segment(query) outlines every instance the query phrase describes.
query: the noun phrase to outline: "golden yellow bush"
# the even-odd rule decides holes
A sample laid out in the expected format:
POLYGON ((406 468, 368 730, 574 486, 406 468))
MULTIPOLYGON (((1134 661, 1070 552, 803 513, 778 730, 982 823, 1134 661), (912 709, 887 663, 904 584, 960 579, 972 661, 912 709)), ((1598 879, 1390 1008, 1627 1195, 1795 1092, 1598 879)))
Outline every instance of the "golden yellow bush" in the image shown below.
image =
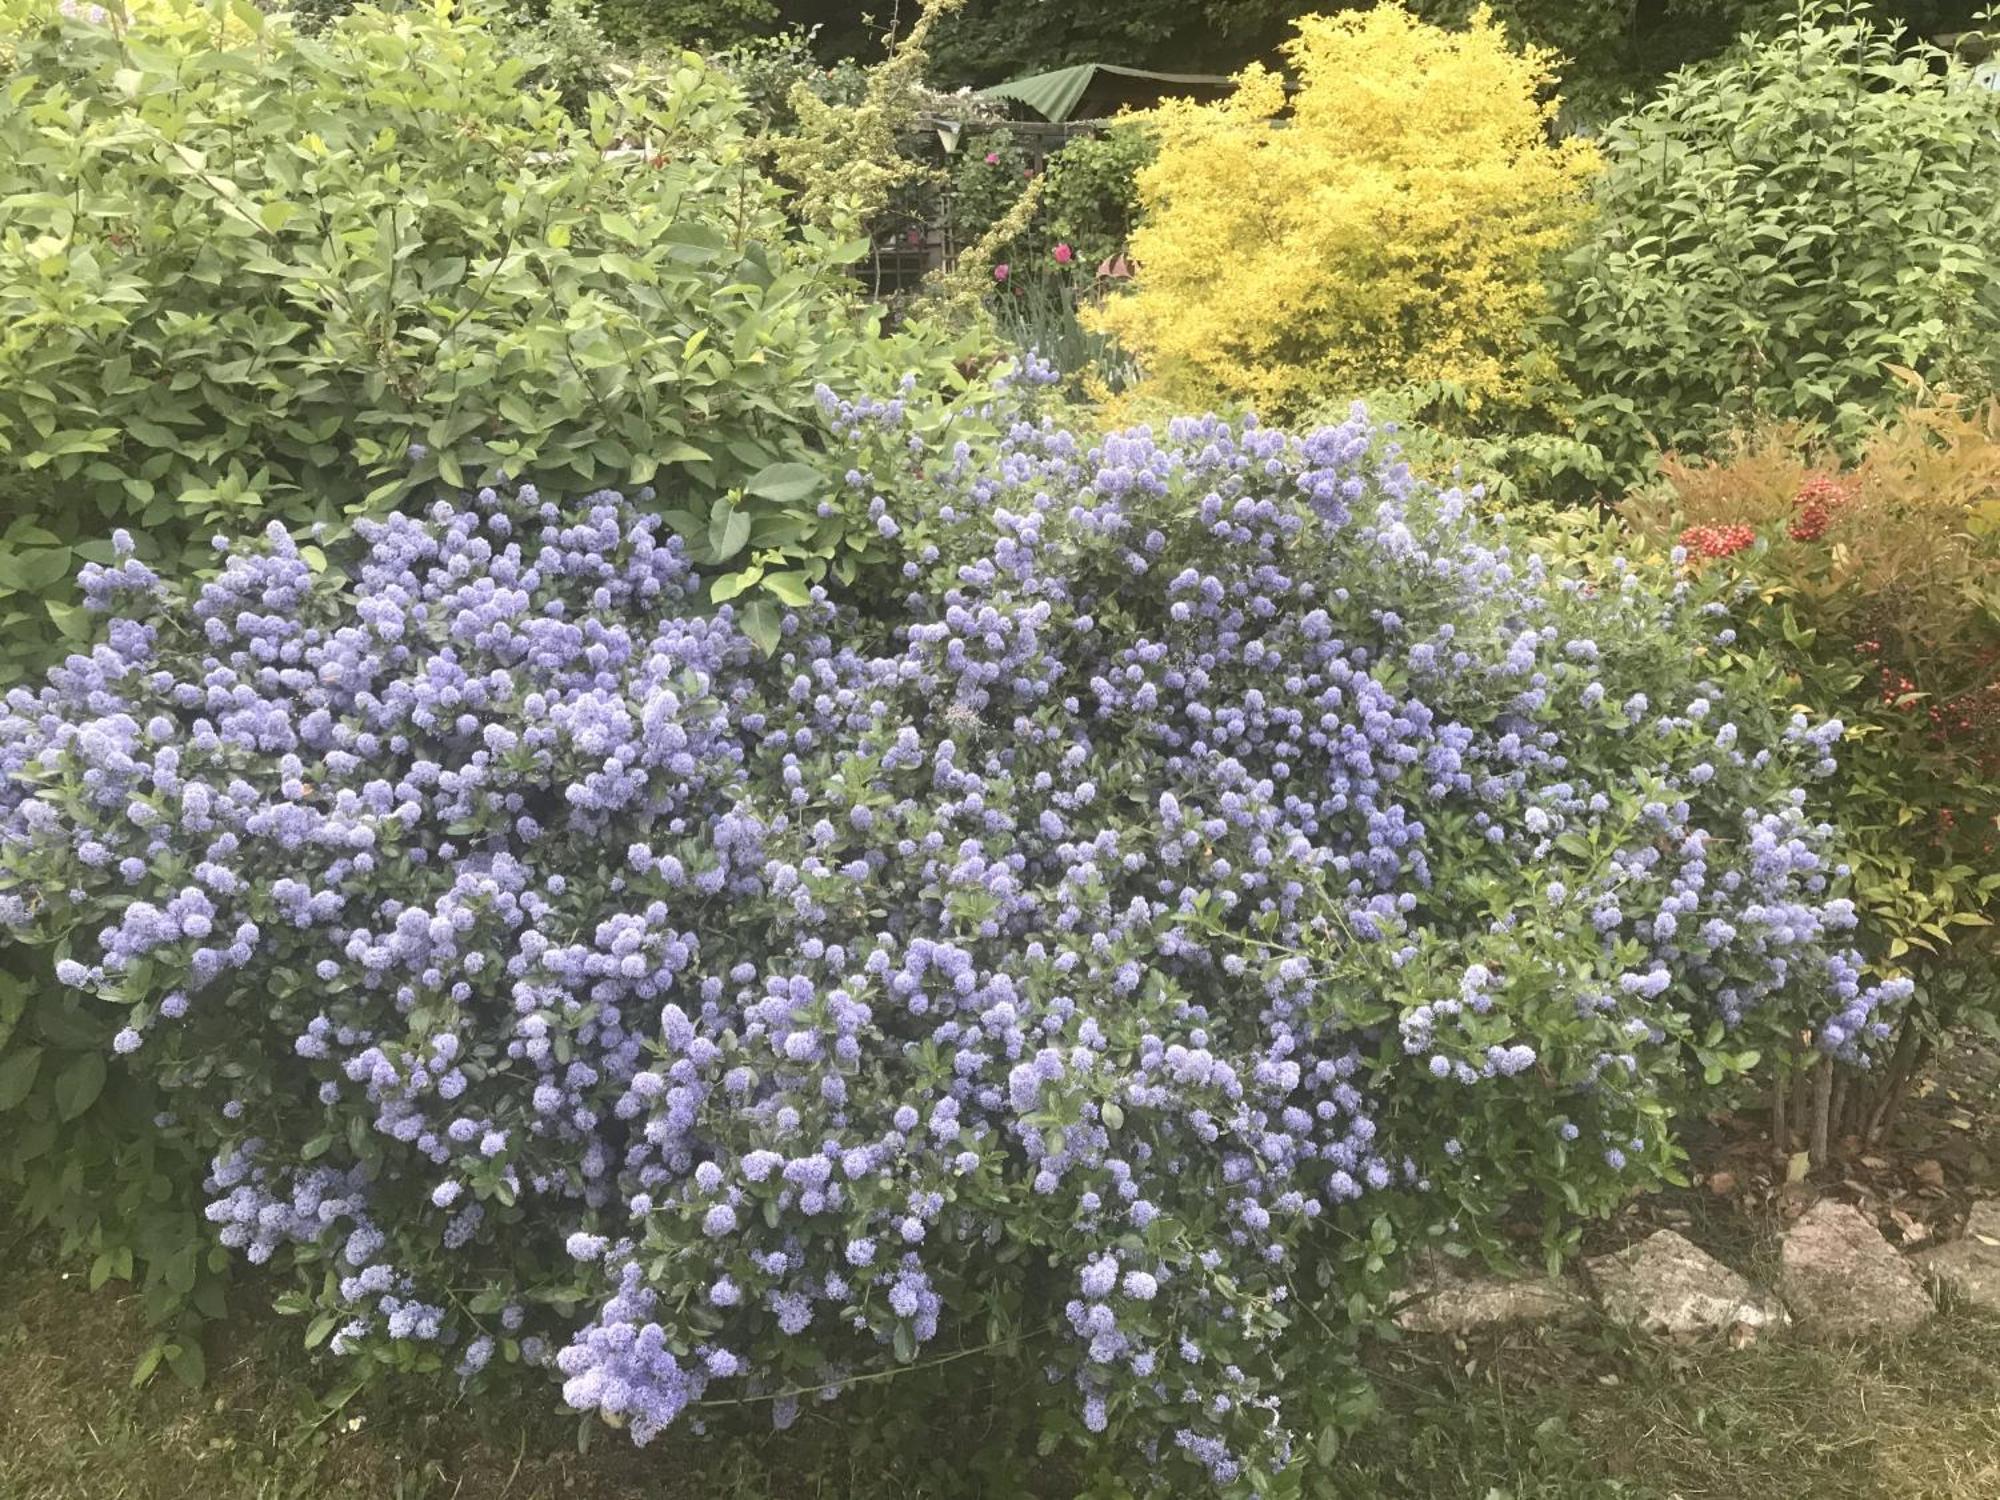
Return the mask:
POLYGON ((1287 417, 1336 398, 1388 388, 1430 387, 1463 406, 1520 405, 1536 378, 1528 329, 1544 305, 1541 264, 1568 241, 1581 217, 1596 154, 1586 142, 1552 142, 1552 53, 1514 47, 1484 7, 1460 30, 1443 30, 1389 3, 1366 12, 1302 18, 1284 52, 1297 89, 1258 64, 1244 71, 1233 94, 1209 106, 1174 100, 1147 114, 1161 149, 1138 177, 1144 217, 1132 243, 1140 271, 1130 294, 1108 301, 1098 319, 1142 364, 1156 393, 1181 404, 1250 404, 1269 417, 1287 417))

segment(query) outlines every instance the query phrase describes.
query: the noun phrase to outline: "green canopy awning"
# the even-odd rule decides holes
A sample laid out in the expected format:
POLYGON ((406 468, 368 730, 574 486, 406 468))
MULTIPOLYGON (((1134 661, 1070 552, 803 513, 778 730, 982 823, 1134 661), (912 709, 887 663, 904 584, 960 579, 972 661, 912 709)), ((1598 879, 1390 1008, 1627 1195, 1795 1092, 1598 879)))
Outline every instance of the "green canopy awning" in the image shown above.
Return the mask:
POLYGON ((1053 123, 1067 119, 1099 73, 1171 84, 1226 88, 1233 80, 1225 76, 1166 73, 1098 63, 1085 63, 999 83, 978 91, 984 95, 1017 101, 1053 123))

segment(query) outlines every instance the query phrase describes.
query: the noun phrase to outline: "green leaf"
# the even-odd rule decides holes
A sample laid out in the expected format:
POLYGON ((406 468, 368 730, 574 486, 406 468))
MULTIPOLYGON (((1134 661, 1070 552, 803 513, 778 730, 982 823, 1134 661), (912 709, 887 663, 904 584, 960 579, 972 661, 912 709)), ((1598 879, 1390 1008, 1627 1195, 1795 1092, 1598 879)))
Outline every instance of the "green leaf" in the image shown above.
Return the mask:
POLYGON ((135 1365, 130 1382, 132 1389, 139 1389, 150 1379, 157 1369, 164 1355, 166 1346, 164 1340, 156 1340, 153 1344, 145 1351, 135 1365))
POLYGON ((1315 1445, 1315 1452, 1318 1463, 1323 1467, 1329 1466, 1335 1461, 1342 1445, 1343 1435, 1337 1423, 1327 1422, 1320 1428, 1315 1445))
POLYGON ((68 547, 25 549, 12 551, 11 555, 0 553, 0 584, 27 592, 41 592, 68 575, 72 564, 72 553, 68 547))
POLYGON ((81 605, 69 604, 53 599, 45 599, 43 608, 64 638, 78 642, 87 641, 94 632, 96 623, 93 615, 81 605))
POLYGON ((780 623, 776 608, 767 600, 759 599, 751 604, 743 613, 742 621, 745 632, 766 655, 773 654, 781 636, 780 623))
POLYGON ((751 528, 751 518, 744 512, 732 509, 711 518, 708 534, 709 545, 716 561, 725 560, 740 552, 749 539, 751 528))
POLYGON ((746 493, 779 503, 793 503, 805 500, 824 488, 824 482, 819 471, 807 465, 794 462, 782 462, 769 465, 759 471, 744 486, 746 493))
POLYGON ((757 583, 762 576, 763 570, 759 565, 718 578, 711 587, 712 602, 722 603, 735 598, 757 583))
POLYGON ((29 997, 26 985, 0 970, 0 1053, 4 1051, 26 1009, 29 997))
POLYGON ((168 1346, 166 1354, 169 1369, 188 1390, 199 1390, 206 1381, 205 1357, 199 1343, 191 1340, 168 1346))
POLYGON ((185 1295, 195 1288, 198 1276, 195 1244, 190 1244, 167 1260, 160 1273, 168 1287, 177 1294, 185 1295))
POLYGON ((793 607, 803 607, 810 602, 809 586, 803 575, 793 572, 781 572, 767 575, 763 580, 764 588, 783 603, 793 607))
POLYGON ((0 1111, 10 1110, 18 1106, 27 1096, 36 1078, 44 1049, 31 1046, 20 1049, 0 1058, 0 1111))
POLYGON ((64 1121, 74 1120, 90 1107, 101 1094, 108 1073, 101 1053, 92 1051, 80 1054, 57 1077, 53 1091, 59 1117, 64 1121))

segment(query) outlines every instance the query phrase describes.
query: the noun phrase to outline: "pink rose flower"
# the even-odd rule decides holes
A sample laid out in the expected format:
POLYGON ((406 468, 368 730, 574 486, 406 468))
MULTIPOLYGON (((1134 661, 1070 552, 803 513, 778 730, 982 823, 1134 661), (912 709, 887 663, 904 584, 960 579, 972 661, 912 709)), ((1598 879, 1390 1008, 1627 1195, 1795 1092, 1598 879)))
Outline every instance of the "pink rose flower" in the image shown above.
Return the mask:
POLYGON ((1071 247, 1065 242, 1053 247, 1053 258, 1058 264, 1067 265, 1074 259, 1074 253, 1071 247))
POLYGON ((985 155, 984 160, 986 164, 993 165, 998 165, 1000 158, 996 152, 990 152, 985 155))
POLYGON ((1006 282, 1010 273, 1010 266, 1007 262, 994 265, 993 275, 996 282, 1006 282))

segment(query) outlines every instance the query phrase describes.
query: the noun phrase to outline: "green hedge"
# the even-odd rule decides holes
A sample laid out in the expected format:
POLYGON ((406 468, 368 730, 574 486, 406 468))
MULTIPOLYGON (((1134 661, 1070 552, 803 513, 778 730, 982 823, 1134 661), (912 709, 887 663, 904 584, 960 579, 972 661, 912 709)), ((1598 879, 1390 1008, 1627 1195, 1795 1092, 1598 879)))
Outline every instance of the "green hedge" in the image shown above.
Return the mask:
POLYGON ((114 526, 129 526, 154 561, 198 567, 213 532, 255 529, 270 517, 338 526, 440 481, 468 486, 531 470, 551 492, 652 484, 669 498, 702 561, 790 576, 785 593, 829 575, 844 579, 873 544, 867 519, 798 492, 785 476, 820 443, 812 391, 821 382, 864 391, 908 370, 954 385, 946 349, 919 330, 887 338, 844 272, 856 248, 793 232, 754 157, 735 85, 689 55, 573 109, 533 81, 540 61, 477 17, 359 9, 310 39, 248 10, 223 28, 207 10, 175 2, 115 24, 39 2, 14 8, 0 42, 14 57, 0 117, 0 477, 13 521, 0 536, 0 624, 15 641, 0 683, 85 634, 66 579, 114 526))

